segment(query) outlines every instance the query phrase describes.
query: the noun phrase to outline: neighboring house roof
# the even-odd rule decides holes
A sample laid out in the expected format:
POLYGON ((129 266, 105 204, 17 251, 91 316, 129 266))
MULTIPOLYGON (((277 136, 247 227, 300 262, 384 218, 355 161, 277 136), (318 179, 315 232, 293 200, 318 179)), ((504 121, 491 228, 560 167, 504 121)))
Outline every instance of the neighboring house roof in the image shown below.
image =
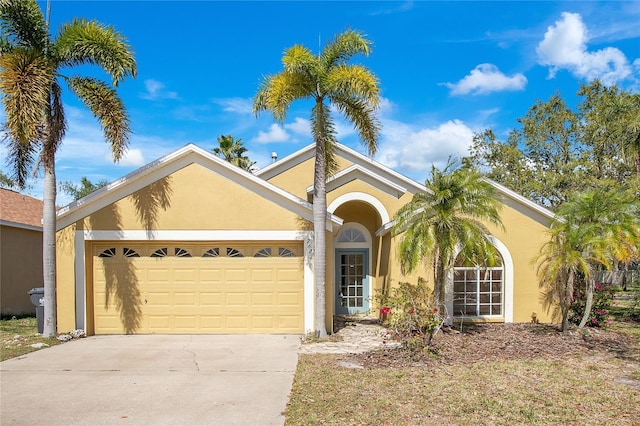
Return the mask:
POLYGON ((24 194, 17 193, 11 190, 0 188, 0 224, 7 226, 43 231, 42 230, 43 201, 37 199, 24 194))
MULTIPOLYGON (((183 147, 132 172, 85 197, 73 202, 57 211, 57 229, 59 230, 159 180, 191 164, 197 164, 235 182, 307 220, 313 221, 313 209, 310 203, 226 161, 203 149, 192 144, 188 144, 183 147)), ((328 215, 326 225, 328 230, 332 230, 336 226, 342 225, 342 220, 333 215, 328 215)))

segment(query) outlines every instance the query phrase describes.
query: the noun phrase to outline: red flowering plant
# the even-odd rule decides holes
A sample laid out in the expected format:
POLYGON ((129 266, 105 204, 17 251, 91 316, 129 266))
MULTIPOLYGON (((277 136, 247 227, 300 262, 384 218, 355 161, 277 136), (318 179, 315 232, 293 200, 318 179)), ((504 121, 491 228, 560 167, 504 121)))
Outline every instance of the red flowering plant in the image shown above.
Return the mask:
POLYGON ((411 349, 424 349, 430 345, 433 337, 440 330, 446 317, 434 306, 432 289, 427 286, 426 280, 419 278, 417 284, 402 282, 392 288, 385 294, 378 294, 377 299, 381 306, 380 310, 381 318, 393 337, 401 341, 404 346, 411 349))

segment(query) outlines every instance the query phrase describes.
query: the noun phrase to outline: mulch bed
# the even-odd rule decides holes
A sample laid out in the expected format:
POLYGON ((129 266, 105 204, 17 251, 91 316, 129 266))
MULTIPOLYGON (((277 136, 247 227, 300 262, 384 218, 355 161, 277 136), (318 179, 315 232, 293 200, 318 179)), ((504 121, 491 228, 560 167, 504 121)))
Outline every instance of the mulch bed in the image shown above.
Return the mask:
POLYGON ((451 328, 441 331, 434 337, 431 347, 426 350, 409 350, 402 348, 389 348, 361 354, 348 355, 346 358, 367 368, 420 366, 440 367, 450 365, 507 360, 542 358, 551 360, 568 358, 576 356, 595 356, 607 354, 627 361, 640 363, 640 349, 632 336, 623 333, 592 328, 561 333, 556 326, 538 324, 483 324, 465 327, 463 333, 451 328))

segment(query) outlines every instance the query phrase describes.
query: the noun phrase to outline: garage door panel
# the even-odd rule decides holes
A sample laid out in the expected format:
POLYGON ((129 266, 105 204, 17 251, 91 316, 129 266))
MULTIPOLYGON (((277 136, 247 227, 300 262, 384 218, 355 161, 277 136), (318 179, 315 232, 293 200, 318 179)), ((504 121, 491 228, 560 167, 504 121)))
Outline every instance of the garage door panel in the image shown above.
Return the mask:
MULTIPOLYGON (((303 264, 301 258, 253 258, 247 248, 247 257, 201 257, 193 250, 194 258, 170 256, 160 258, 140 257, 116 260, 94 257, 94 326, 96 334, 124 334, 120 311, 122 304, 113 293, 107 297, 106 290, 107 282, 114 279, 114 271, 126 271, 117 278, 133 287, 125 291, 137 306, 129 311, 139 312, 134 333, 190 334, 195 333, 301 333, 303 329, 303 264)), ((158 247, 171 244, 153 243, 153 249, 138 246, 137 253, 153 253, 158 247)), ((118 247, 116 242, 108 245, 118 247)), ((168 253, 172 254, 173 250, 169 248, 168 253)))
POLYGON ((221 306, 224 297, 222 293, 218 292, 200 292, 200 306, 206 307, 210 307, 221 306))
POLYGON ((277 305, 282 306, 298 306, 303 302, 302 297, 299 293, 295 293, 279 292, 277 295, 277 305))
POLYGON ((259 305, 266 306, 273 306, 276 298, 273 292, 265 292, 261 293, 257 292, 253 292, 251 295, 251 304, 254 305, 261 306, 259 305))
POLYGON ((190 332, 193 330, 198 328, 198 317, 194 315, 176 315, 174 319, 174 326, 177 331, 185 331, 190 332))
POLYGON ((177 306, 199 306, 199 298, 197 294, 193 292, 174 292, 174 304, 177 306))

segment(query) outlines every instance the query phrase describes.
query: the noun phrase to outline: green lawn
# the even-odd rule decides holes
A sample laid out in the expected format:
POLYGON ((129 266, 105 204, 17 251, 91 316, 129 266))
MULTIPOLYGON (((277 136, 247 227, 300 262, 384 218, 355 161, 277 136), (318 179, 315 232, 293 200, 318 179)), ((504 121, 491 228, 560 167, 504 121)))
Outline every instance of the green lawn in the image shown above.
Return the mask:
POLYGON ((40 347, 34 347, 30 345, 42 343, 51 346, 61 343, 55 338, 45 338, 37 333, 37 325, 36 318, 32 317, 25 318, 15 319, 0 320, 0 361, 16 357, 41 349, 40 347))

